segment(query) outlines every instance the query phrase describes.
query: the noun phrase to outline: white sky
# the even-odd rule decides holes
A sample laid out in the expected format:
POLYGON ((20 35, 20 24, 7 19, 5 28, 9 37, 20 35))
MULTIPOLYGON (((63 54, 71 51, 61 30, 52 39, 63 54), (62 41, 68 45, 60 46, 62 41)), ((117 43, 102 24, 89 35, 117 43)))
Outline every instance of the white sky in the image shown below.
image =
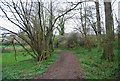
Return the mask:
MULTIPOLYGON (((0 17, 0 26, 7 28, 13 31, 18 31, 18 28, 17 27, 15 27, 15 25, 12 24, 12 23, 10 23, 10 21, 7 20, 8 19, 2 18, 0 17)), ((66 24, 65 24, 65 31, 67 33, 73 31, 73 28, 76 26, 75 23, 72 20, 69 20, 66 22, 66 24)), ((114 14, 116 14, 118 16, 118 3, 120 0, 115 0, 115 2, 112 7, 113 7, 113 12, 114 12, 114 14)), ((100 8, 100 12, 102 12, 102 17, 103 17, 103 19, 102 20, 104 21, 104 12, 103 11, 104 11, 104 9, 103 6, 100 8)), ((81 1, 81 0, 62 0, 64 2, 64 1, 69 1, 69 2, 76 2, 76 1, 81 1)), ((89 3, 89 5, 93 5, 94 3, 92 2, 89 3)), ((0 10, 0 15, 3 15, 2 11, 0 10)), ((0 34, 1 34, 1 31, 0 31, 0 34)), ((103 3, 100 3, 103 4, 103 3)), ((61 1, 61 0, 60 0, 61 1)), ((114 0, 113 0, 114 1, 114 0)), ((116 23, 115 23, 116 24, 116 23)), ((116 26, 116 25, 115 26, 116 26)))
MULTIPOLYGON (((66 22, 69 23, 65 25, 65 32, 70 32, 73 31, 73 28, 77 26, 75 24, 74 22, 70 21, 66 22)), ((100 4, 101 6, 100 6, 100 13, 101 13, 101 16, 102 18, 101 18, 101 21, 103 21, 103 24, 105 28, 105 15, 104 15, 104 3, 103 2, 104 0, 100 0, 100 4)), ((114 2, 114 4, 112 5, 112 8, 113 8, 113 15, 115 15, 115 13, 118 19, 118 2, 120 2, 120 0, 112 0, 112 4, 114 2), (115 2, 114 1, 115 1, 115 2)), ((116 23, 115 16, 113 17, 114 18, 114 27, 115 27, 115 30, 117 28, 117 22, 116 23)), ((94 5, 94 2, 89 2, 89 5, 94 5)), ((120 13, 120 11, 119 12, 120 13)), ((72 0, 71 0, 72 1, 72 0)), ((107 1, 107 0, 106 1, 107 1)), ((116 32, 116 31, 115 31, 116 32)))

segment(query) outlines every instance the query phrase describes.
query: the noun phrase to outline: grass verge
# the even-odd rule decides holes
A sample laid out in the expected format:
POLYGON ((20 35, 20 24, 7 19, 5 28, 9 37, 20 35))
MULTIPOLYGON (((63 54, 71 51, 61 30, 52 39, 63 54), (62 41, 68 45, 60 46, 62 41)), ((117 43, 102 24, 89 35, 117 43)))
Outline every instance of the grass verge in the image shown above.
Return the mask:
POLYGON ((82 74, 86 77, 83 78, 88 79, 114 79, 118 78, 118 51, 119 50, 115 49, 114 50, 115 57, 113 62, 109 62, 105 60, 101 59, 100 60, 102 53, 103 52, 99 52, 98 53, 97 48, 93 48, 92 51, 88 51, 84 48, 80 47, 82 48, 71 48, 63 51, 69 51, 74 52, 79 61, 81 66, 84 73, 82 74))
POLYGON ((44 73, 46 68, 51 64, 54 62, 57 57, 58 54, 54 52, 52 53, 50 57, 48 57, 48 59, 42 62, 38 62, 33 59, 32 58, 31 56, 22 54, 25 52, 18 52, 17 55, 17 62, 14 57, 14 53, 2 53, 2 77, 3 81, 5 79, 28 79, 32 78, 36 75, 44 73))

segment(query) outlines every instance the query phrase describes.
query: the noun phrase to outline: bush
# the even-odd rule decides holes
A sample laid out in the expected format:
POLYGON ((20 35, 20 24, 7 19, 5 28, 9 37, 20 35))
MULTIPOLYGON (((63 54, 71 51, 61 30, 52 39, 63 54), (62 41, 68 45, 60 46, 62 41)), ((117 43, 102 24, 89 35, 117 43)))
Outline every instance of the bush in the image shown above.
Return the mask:
POLYGON ((2 44, 5 45, 12 45, 12 41, 3 41, 2 44))
POLYGON ((76 33, 68 33, 70 34, 66 34, 63 36, 59 36, 58 41, 58 47, 63 48, 70 48, 77 47, 81 45, 84 45, 84 42, 80 34, 76 33))
POLYGON ((72 48, 78 46, 79 42, 78 44, 78 38, 79 40, 77 33, 70 33, 69 37, 67 39, 67 46, 68 48, 72 48))
POLYGON ((76 33, 72 32, 72 33, 65 34, 64 36, 57 36, 57 39, 55 41, 55 45, 56 47, 65 48, 72 48, 76 47, 85 46, 86 44, 85 40, 86 41, 87 40, 87 43, 88 41, 91 47, 96 47, 97 45, 97 37, 94 35, 87 36, 87 39, 82 36, 80 33, 76 33))
POLYGON ((67 37, 65 36, 60 36, 58 40, 58 47, 63 48, 67 48, 67 37))

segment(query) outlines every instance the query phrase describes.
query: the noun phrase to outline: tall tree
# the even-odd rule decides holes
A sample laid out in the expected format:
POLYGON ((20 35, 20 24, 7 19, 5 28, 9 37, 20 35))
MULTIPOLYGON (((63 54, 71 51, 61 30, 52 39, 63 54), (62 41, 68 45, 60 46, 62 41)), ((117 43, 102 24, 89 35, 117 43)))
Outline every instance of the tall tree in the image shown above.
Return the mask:
MULTIPOLYGON (((83 8, 84 6, 83 10, 84 8, 84 15, 82 12, 82 5, 80 11, 81 20, 80 18, 81 22, 82 26, 81 25, 83 33, 84 37, 83 35, 84 39, 84 43, 86 47, 88 50, 89 51, 91 51, 91 46, 88 35, 88 31, 89 29, 87 23, 88 14, 87 13, 87 2, 84 2, 83 8)), ((81 31, 81 30, 80 29, 80 31, 81 31)))
POLYGON ((97 38, 98 44, 98 51, 101 51, 101 30, 100 17, 99 6, 99 2, 97 2, 99 1, 95 2, 96 7, 96 11, 97 21, 97 29, 98 33, 97 31, 97 36, 98 40, 97 38))
POLYGON ((91 51, 92 48, 89 36, 88 37, 89 33, 88 33, 90 29, 90 26, 88 26, 90 22, 91 24, 91 20, 87 17, 90 17, 91 13, 89 16, 89 11, 88 7, 87 2, 83 2, 85 3, 81 4, 79 9, 77 10, 79 10, 79 14, 80 18, 79 19, 77 14, 76 20, 77 18, 78 20, 77 19, 78 24, 76 23, 78 27, 74 29, 81 33, 84 40, 84 44, 88 51, 91 51))
POLYGON ((104 59, 109 61, 113 61, 114 54, 113 51, 113 37, 114 39, 113 30, 114 32, 113 27, 113 20, 112 11, 111 2, 104 2, 105 8, 105 18, 106 26, 105 24, 106 30, 106 34, 104 42, 104 51, 102 57, 104 59))

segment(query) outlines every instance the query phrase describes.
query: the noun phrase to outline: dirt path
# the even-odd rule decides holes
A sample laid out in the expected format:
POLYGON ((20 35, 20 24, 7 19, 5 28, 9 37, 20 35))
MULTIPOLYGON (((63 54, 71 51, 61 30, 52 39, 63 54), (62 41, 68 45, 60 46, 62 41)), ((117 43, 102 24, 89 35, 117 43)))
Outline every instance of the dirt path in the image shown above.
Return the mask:
POLYGON ((81 75, 82 72, 80 68, 80 65, 74 54, 70 52, 61 52, 58 54, 60 54, 57 60, 51 65, 50 66, 50 67, 46 69, 46 72, 42 74, 35 77, 35 79, 80 79, 84 76, 81 75))

